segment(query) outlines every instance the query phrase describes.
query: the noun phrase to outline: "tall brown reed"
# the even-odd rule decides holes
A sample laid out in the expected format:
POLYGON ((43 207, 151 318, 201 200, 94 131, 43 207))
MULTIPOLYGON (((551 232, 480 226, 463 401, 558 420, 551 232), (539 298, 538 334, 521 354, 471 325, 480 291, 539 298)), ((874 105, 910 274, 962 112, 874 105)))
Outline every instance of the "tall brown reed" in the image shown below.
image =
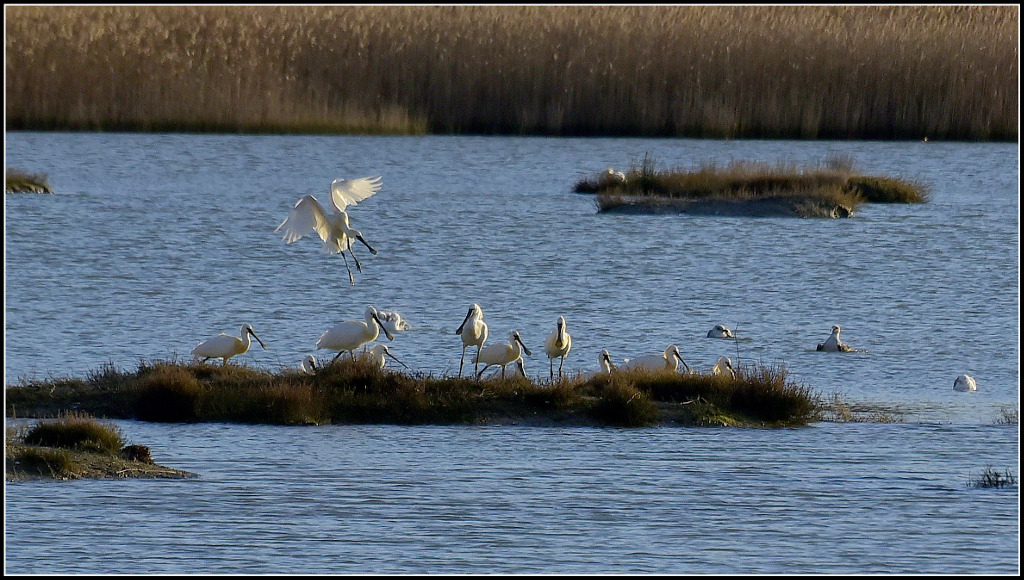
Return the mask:
POLYGON ((1016 140, 1018 117, 1018 7, 1010 6, 13 6, 6 8, 7 128, 245 131, 519 133, 566 135, 653 135, 657 136, 1016 140))

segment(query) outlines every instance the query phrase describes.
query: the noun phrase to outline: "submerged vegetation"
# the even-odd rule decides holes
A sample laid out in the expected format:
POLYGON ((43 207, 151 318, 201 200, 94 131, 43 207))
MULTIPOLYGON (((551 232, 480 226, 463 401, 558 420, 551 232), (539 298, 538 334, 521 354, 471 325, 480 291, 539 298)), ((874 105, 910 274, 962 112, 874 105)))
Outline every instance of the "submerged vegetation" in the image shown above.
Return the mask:
POLYGON ((634 208, 708 213, 765 214, 795 215, 802 217, 850 217, 860 203, 925 203, 929 198, 924 185, 888 177, 865 176, 854 171, 853 161, 846 157, 832 157, 819 166, 804 167, 782 162, 774 164, 739 161, 722 167, 709 163, 690 170, 682 168, 658 171, 655 160, 646 154, 640 162, 634 161, 627 172, 620 173, 609 170, 594 178, 578 180, 573 190, 578 193, 596 193, 599 212, 634 208))
POLYGON ((411 375, 381 369, 366 361, 341 359, 311 375, 292 369, 275 373, 232 364, 224 365, 166 362, 142 363, 134 373, 107 367, 83 379, 28 381, 6 387, 7 416, 51 416, 71 410, 112 418, 167 422, 193 422, 212 421, 283 424, 370 423, 409 424, 553 424, 622 426, 687 425, 790 426, 807 424, 818 418, 819 398, 806 387, 789 384, 784 367, 739 367, 737 377, 637 371, 599 375, 588 379, 577 376, 538 384, 525 377, 483 379, 411 375))
POLYGON ((32 174, 20 170, 8 168, 6 172, 6 177, 5 184, 7 193, 53 193, 48 183, 48 177, 44 174, 32 174))
POLYGON ((740 138, 1016 140, 1018 135, 1018 6, 944 6, 572 6, 116 6, 6 5, 6 129, 355 133, 448 133, 669 136, 740 138))
POLYGON ((141 445, 127 445, 121 432, 116 426, 96 419, 87 414, 78 412, 60 412, 55 419, 36 421, 33 426, 6 427, 5 448, 6 479, 18 480, 34 477, 46 477, 58 479, 76 479, 86 477, 190 477, 189 473, 160 466, 153 461, 148 447, 141 445))
POLYGON ((988 488, 999 488, 1016 486, 1018 482, 1016 475, 1012 473, 1009 469, 1004 470, 1002 473, 988 466, 980 475, 974 477, 970 477, 968 483, 969 487, 988 488))

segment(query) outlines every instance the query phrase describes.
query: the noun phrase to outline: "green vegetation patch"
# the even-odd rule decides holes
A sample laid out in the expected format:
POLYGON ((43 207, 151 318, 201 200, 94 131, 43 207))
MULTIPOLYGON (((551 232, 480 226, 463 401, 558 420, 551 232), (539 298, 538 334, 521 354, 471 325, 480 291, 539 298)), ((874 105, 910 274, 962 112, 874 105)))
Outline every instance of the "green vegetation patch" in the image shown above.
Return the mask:
POLYGON ((744 203, 748 205, 770 201, 785 203, 785 211, 806 217, 848 217, 860 203, 922 203, 928 201, 928 192, 923 185, 889 177, 864 176, 854 171, 852 159, 843 156, 832 157, 819 166, 802 167, 788 163, 773 164, 741 161, 722 166, 708 163, 691 170, 681 168, 659 171, 650 155, 645 154, 642 160, 633 162, 628 172, 620 173, 608 170, 593 178, 578 180, 573 189, 576 193, 596 193, 599 211, 608 211, 639 203, 648 207, 670 207, 686 208, 694 202, 744 203))
POLYGON ((178 363, 172 362, 142 363, 134 374, 108 368, 85 379, 29 381, 7 387, 7 415, 50 416, 72 409, 118 418, 173 422, 215 421, 298 425, 336 423, 443 424, 514 423, 627 426, 646 426, 663 424, 788 426, 808 424, 819 416, 818 398, 805 387, 788 384, 785 368, 740 368, 736 377, 681 373, 620 372, 586 379, 576 376, 541 383, 522 376, 486 379, 409 374, 380 369, 366 361, 340 359, 311 375, 288 369, 274 373, 233 364, 178 363))
POLYGON ((15 169, 8 169, 6 173, 6 193, 53 193, 48 183, 48 178, 46 174, 33 174, 15 169))

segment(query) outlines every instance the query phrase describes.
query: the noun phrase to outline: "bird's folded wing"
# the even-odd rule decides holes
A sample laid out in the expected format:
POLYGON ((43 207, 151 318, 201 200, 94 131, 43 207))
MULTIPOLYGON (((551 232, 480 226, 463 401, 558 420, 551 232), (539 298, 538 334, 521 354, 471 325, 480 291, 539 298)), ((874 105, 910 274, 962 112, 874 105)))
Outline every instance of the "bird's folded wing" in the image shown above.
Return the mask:
POLYGON ((335 211, 343 211, 347 205, 354 205, 368 198, 380 190, 381 186, 381 176, 375 177, 365 177, 348 180, 341 178, 335 179, 331 186, 331 201, 335 211))
POLYGON ((284 230, 283 240, 289 244, 303 237, 312 229, 316 231, 322 240, 326 242, 330 235, 330 223, 323 208, 311 194, 301 198, 295 205, 288 217, 274 231, 284 230))

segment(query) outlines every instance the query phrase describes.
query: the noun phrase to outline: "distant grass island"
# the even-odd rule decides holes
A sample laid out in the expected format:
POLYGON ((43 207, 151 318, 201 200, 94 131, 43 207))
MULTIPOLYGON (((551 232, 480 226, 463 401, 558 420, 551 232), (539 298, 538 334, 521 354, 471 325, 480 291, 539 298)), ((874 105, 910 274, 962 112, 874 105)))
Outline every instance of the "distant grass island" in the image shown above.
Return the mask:
POLYGON ((852 216, 861 203, 925 203, 929 196, 924 185, 890 177, 862 175, 854 171, 853 160, 842 156, 831 157, 818 166, 804 167, 782 162, 774 164, 740 161, 722 167, 709 163, 691 170, 681 168, 657 171, 655 160, 646 154, 642 160, 633 162, 625 173, 610 168, 593 178, 580 179, 574 186, 574 192, 597 194, 596 203, 600 212, 659 213, 689 213, 711 215, 778 216, 841 218, 852 216))
POLYGON ((295 368, 272 372, 239 365, 165 361, 141 364, 132 373, 107 366, 84 377, 26 381, 6 387, 6 412, 8 417, 54 417, 67 412, 81 412, 100 417, 162 422, 225 422, 297 425, 330 424, 473 424, 637 427, 654 426, 733 426, 786 427, 806 425, 821 418, 825 404, 809 388, 790 383, 785 367, 737 366, 737 376, 636 371, 605 373, 590 377, 576 375, 539 383, 520 375, 507 378, 439 377, 380 369, 363 360, 341 359, 310 376, 295 368))
POLYGON ((5 193, 52 193, 46 174, 33 174, 21 170, 8 168, 6 172, 5 187, 5 193))

